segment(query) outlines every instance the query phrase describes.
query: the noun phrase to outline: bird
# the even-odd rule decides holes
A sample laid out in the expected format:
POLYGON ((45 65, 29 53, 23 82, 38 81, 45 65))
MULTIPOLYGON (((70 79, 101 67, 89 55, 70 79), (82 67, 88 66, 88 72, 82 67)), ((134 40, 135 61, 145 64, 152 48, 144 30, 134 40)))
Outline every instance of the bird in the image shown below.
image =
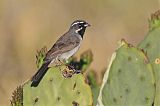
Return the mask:
POLYGON ((81 43, 83 39, 84 34, 87 27, 92 26, 89 23, 84 20, 78 19, 71 23, 69 30, 58 39, 51 48, 46 54, 46 55, 43 61, 44 61, 42 65, 31 79, 32 83, 31 82, 31 87, 37 87, 39 84, 41 80, 49 68, 48 66, 52 63, 59 61, 59 62, 63 63, 67 62, 67 60, 79 50, 81 43))

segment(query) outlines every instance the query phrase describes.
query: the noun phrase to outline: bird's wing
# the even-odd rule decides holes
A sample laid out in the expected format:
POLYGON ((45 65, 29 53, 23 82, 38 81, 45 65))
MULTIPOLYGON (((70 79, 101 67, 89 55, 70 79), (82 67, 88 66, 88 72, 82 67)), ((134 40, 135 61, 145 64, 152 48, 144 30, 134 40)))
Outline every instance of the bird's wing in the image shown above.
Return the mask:
POLYGON ((76 35, 74 36, 70 36, 62 35, 64 36, 60 37, 57 41, 47 53, 45 58, 44 61, 46 61, 54 59, 59 55, 60 55, 73 49, 79 45, 80 44, 80 40, 76 35))

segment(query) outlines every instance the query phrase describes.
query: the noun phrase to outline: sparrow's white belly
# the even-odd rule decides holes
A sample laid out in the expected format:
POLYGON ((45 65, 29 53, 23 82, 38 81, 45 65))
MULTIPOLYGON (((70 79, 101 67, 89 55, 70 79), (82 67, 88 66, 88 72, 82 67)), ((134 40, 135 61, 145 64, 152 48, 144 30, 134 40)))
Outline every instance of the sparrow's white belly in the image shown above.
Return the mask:
POLYGON ((80 46, 80 45, 71 50, 67 52, 62 54, 62 55, 59 56, 60 59, 65 59, 66 60, 76 53, 78 50, 80 46))

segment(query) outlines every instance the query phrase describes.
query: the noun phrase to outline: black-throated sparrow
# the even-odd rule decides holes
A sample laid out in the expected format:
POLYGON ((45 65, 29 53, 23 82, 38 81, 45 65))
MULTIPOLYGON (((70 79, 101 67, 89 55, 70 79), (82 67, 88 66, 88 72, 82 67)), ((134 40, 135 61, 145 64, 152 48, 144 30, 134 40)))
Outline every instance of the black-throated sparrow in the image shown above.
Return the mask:
POLYGON ((77 20, 73 22, 70 27, 68 31, 64 35, 60 37, 52 47, 47 53, 45 59, 44 57, 44 62, 40 68, 37 72, 32 78, 31 80, 32 82, 31 86, 35 86, 34 87, 38 86, 39 83, 47 71, 48 70, 48 66, 51 62, 62 61, 67 61, 68 58, 75 54, 78 50, 80 46, 82 39, 83 41, 83 36, 86 29, 86 27, 90 26, 91 25, 86 22, 87 21, 81 20, 77 20))

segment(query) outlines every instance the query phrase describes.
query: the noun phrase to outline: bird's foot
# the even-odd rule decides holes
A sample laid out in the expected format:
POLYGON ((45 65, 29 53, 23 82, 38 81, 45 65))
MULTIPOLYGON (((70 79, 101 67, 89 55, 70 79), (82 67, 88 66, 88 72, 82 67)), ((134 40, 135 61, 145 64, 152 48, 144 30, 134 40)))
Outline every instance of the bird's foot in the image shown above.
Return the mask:
POLYGON ((71 78, 74 74, 78 74, 81 73, 81 70, 77 70, 71 65, 67 65, 67 68, 62 71, 62 75, 66 78, 71 78))
POLYGON ((63 77, 67 78, 71 78, 73 76, 74 72, 73 70, 64 69, 62 72, 63 77))
POLYGON ((73 67, 75 66, 69 65, 68 64, 68 69, 71 70, 75 71, 74 72, 74 74, 78 74, 81 73, 81 70, 78 70, 73 67))

